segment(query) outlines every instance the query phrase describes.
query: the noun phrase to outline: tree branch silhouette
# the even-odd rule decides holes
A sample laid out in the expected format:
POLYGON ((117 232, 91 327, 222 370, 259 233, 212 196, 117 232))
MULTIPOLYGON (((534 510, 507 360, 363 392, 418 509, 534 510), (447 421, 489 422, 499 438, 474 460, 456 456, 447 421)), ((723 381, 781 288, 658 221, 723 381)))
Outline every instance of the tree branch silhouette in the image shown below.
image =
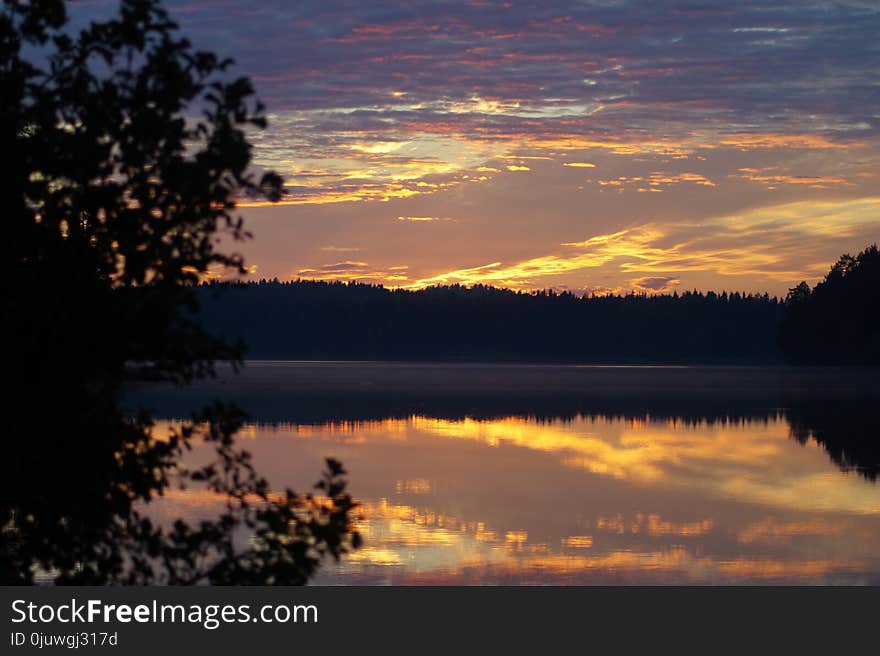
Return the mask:
POLYGON ((122 392, 133 374, 181 384, 213 374, 217 360, 240 364, 243 346, 214 337, 199 323, 194 286, 212 270, 245 271, 242 255, 218 248, 220 237, 234 244, 250 236, 234 208, 242 195, 279 199, 283 183, 276 173, 255 174, 247 131, 265 128, 266 118, 248 79, 230 75, 232 61, 192 47, 156 0, 122 0, 117 16, 72 33, 64 3, 59 0, 4 0, 0 14, 0 149, 9 168, 0 183, 0 207, 5 216, 2 247, 7 393, 3 410, 8 422, 0 475, 0 582, 29 584, 42 575, 60 583, 264 583, 302 584, 326 557, 338 558, 360 541, 352 525, 354 503, 345 488, 345 470, 332 459, 312 494, 274 493, 233 439, 245 416, 233 406, 212 403, 163 440, 144 409, 132 416, 121 409, 122 392), (221 516, 192 526, 180 520, 170 527, 153 522, 145 509, 172 487, 202 487, 226 501, 221 516), (184 467, 183 458, 199 441, 214 447, 213 461, 199 468, 184 467))

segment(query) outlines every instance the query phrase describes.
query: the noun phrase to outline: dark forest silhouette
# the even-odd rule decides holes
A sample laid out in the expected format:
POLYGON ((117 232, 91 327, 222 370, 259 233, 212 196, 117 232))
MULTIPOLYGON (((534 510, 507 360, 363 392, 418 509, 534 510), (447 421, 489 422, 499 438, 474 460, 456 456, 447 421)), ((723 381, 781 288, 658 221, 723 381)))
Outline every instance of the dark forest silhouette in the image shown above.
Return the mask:
POLYGON ((241 339, 247 346, 247 357, 274 359, 351 359, 570 362, 651 364, 656 363, 772 363, 870 365, 880 363, 880 255, 874 245, 855 256, 843 255, 822 282, 812 289, 803 281, 783 301, 765 294, 687 291, 673 294, 637 294, 579 297, 566 291, 519 292, 487 286, 436 286, 416 291, 386 288, 372 284, 300 280, 294 281, 218 282, 201 285, 198 290, 205 325, 226 339, 241 339))
POLYGON ((790 291, 785 303, 785 311, 781 329, 781 345, 789 361, 823 364, 880 365, 880 251, 875 243, 855 256, 843 255, 831 268, 826 277, 812 289, 804 281, 790 291))
POLYGON ((419 291, 391 290, 368 284, 303 281, 288 282, 264 281, 248 283, 215 283, 198 288, 205 325, 227 338, 241 337, 248 345, 248 358, 325 359, 376 359, 651 363, 664 362, 724 362, 738 364, 779 360, 776 333, 783 311, 782 303, 768 295, 686 292, 682 294, 609 296, 581 298, 566 292, 524 293, 478 285, 432 287, 419 291))

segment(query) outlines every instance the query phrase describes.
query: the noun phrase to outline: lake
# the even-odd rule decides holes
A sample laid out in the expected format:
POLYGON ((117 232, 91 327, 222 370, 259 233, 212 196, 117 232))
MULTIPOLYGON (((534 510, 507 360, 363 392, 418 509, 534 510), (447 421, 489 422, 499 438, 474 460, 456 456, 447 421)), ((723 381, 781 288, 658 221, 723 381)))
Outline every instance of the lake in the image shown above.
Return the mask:
MULTIPOLYGON (((388 585, 493 584, 880 584, 880 442, 876 373, 866 370, 735 367, 589 367, 573 366, 252 361, 237 376, 225 370, 219 378, 186 389, 152 386, 138 388, 136 397, 168 421, 187 416, 189 409, 213 397, 234 400, 251 414, 240 437, 274 487, 303 490, 317 479, 325 455, 339 458, 349 472, 350 489, 359 502, 364 548, 323 570, 314 583, 388 585)), ((217 501, 200 491, 173 492, 150 509, 158 517, 195 519, 214 510, 217 501)))

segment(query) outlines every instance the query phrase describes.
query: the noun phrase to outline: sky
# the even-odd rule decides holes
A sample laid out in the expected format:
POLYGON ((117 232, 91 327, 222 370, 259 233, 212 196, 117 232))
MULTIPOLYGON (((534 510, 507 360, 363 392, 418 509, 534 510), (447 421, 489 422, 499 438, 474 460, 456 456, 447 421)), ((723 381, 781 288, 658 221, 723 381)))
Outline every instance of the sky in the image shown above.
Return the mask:
MULTIPOLYGON (((268 111, 269 129, 253 134, 255 164, 282 174, 288 195, 279 205, 244 204, 241 211, 255 239, 241 246, 254 278, 354 280, 408 288, 450 283, 481 283, 524 290, 551 288, 579 293, 668 292, 695 288, 782 293, 802 280, 816 282, 842 252, 854 253, 880 238, 880 4, 879 0, 805 1, 654 0, 506 1, 195 0, 166 2, 185 34, 197 44, 236 59, 235 73, 250 76, 268 111)), ((72 10, 80 19, 114 3, 98 0, 78 3, 72 10)))

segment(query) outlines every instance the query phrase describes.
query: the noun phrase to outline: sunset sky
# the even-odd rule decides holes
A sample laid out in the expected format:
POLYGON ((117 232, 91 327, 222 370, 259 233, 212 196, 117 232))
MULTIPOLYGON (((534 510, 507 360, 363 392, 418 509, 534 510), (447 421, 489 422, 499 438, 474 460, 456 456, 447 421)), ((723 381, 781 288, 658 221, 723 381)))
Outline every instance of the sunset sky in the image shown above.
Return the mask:
MULTIPOLYGON (((782 293, 802 279, 816 281, 840 253, 857 251, 880 237, 880 4, 875 0, 769 2, 596 0, 562 2, 470 1, 215 0, 166 3, 194 43, 237 59, 236 72, 250 76, 269 111, 270 129, 254 136, 256 164, 283 174, 290 196, 280 205, 242 210, 255 239, 243 248, 256 277, 341 279, 415 288, 437 283, 485 283, 519 289, 551 288, 585 292, 727 289, 782 293)), ((116 3, 95 0, 78 3, 73 16, 97 16, 116 3)))

